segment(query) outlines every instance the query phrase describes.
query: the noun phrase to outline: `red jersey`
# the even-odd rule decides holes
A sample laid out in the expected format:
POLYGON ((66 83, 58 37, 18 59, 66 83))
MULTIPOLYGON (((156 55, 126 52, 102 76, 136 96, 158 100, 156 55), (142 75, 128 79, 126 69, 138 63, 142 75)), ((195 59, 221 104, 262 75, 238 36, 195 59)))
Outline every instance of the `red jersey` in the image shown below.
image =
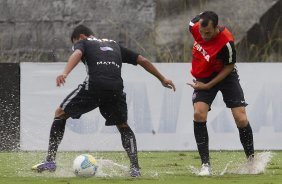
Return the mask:
POLYGON ((227 43, 231 41, 234 42, 234 39, 232 35, 227 28, 225 28, 209 41, 204 41, 199 32, 199 24, 198 22, 189 26, 192 26, 190 30, 194 38, 193 52, 192 65, 191 74, 196 78, 205 78, 210 77, 213 73, 217 73, 221 71, 222 70, 224 65, 222 61, 217 58, 217 55, 220 51, 227 43))

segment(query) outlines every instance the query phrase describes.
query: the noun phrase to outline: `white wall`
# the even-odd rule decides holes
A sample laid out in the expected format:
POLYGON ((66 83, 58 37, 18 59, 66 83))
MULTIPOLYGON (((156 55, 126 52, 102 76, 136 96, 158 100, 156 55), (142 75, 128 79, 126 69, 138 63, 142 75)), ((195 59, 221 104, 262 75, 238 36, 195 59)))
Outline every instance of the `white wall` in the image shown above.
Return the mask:
MULTIPOLYGON (((193 90, 185 83, 192 80, 189 70, 192 64, 183 63, 165 64, 155 64, 159 70, 169 78, 173 80, 177 88, 175 93, 168 89, 163 88, 160 82, 141 68, 124 64, 123 69, 123 76, 129 111, 128 122, 136 134, 137 142, 139 150, 195 150, 196 146, 193 131, 193 111, 191 99, 193 90)), ((65 97, 83 81, 86 75, 83 64, 79 65, 67 79, 66 86, 59 88, 55 86, 55 77, 62 72, 66 63, 21 63, 21 150, 47 150, 49 133, 55 110, 65 97)), ((264 150, 271 149, 282 149, 282 79, 282 63, 269 64, 265 63, 241 63, 237 64, 242 85, 247 103, 247 112, 254 132, 255 148, 264 150)), ((97 109, 84 115, 78 120, 68 120, 64 138, 59 148, 61 150, 122 150, 120 137, 115 127, 105 127, 103 118, 97 109)), ((210 141, 210 149, 242 149, 239 139, 238 132, 229 109, 223 104, 221 93, 218 93, 208 117, 208 126, 210 141)))

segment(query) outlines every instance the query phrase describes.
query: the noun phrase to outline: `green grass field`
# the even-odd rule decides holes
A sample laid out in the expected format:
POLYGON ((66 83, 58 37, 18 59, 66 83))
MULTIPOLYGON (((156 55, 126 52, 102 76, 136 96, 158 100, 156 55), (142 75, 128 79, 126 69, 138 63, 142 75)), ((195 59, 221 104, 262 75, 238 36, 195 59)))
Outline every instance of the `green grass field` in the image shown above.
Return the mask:
MULTIPOLYGON (((0 152, 0 184, 19 184, 26 183, 33 184, 44 183, 49 184, 53 183, 62 184, 88 184, 93 183, 97 184, 104 183, 140 183, 149 184, 153 183, 170 184, 178 183, 201 184, 233 184, 243 183, 250 184, 282 184, 282 151, 276 151, 272 152, 273 157, 267 166, 264 174, 252 175, 229 174, 219 175, 230 162, 230 169, 239 165, 245 161, 244 152, 232 151, 217 151, 211 153, 213 171, 214 175, 209 177, 199 177, 192 173, 191 166, 198 169, 200 165, 199 157, 197 152, 139 152, 139 159, 142 173, 142 177, 138 178, 130 178, 122 171, 111 170, 110 166, 105 170, 108 174, 115 173, 114 176, 85 178, 78 178, 73 176, 71 167, 73 159, 81 153, 79 152, 59 152, 57 160, 58 168, 55 173, 46 172, 44 173, 37 173, 30 170, 31 166, 43 160, 45 153, 41 152, 0 152)), ((125 166, 128 166, 127 156, 122 152, 89 152, 98 159, 108 159, 125 166)))

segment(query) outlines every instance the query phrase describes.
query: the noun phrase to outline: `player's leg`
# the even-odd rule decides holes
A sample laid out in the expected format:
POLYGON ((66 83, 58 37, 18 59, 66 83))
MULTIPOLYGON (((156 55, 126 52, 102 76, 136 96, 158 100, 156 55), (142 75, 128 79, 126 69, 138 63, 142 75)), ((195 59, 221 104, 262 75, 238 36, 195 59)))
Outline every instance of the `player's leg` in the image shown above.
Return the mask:
POLYGON ((133 177, 137 177, 141 175, 140 171, 139 170, 140 168, 138 163, 137 148, 136 140, 134 132, 132 130, 127 123, 127 110, 126 95, 124 92, 120 91, 105 91, 107 92, 103 92, 103 94, 101 98, 102 102, 102 103, 99 107, 101 113, 106 120, 106 126, 110 126, 115 125, 118 129, 121 135, 121 138, 122 144, 125 150, 126 151, 130 161, 131 167, 130 175, 133 177))
POLYGON ((54 120, 51 126, 50 134, 49 139, 48 153, 46 159, 46 161, 50 162, 55 161, 56 157, 56 152, 57 154, 58 147, 62 140, 64 135, 65 129, 66 121, 68 118, 68 116, 60 106, 56 111, 54 120))
POLYGON ((197 145, 198 150, 201 158, 202 164, 210 164, 209 155, 209 140, 207 127, 206 122, 207 124, 207 117, 209 109, 209 105, 203 102, 196 102, 198 103, 194 103, 194 134, 197 145))
POLYGON ((213 101, 216 95, 218 90, 216 86, 215 87, 209 90, 205 91, 194 91, 192 98, 194 110, 194 134, 197 145, 198 150, 201 160, 202 164, 202 168, 199 174, 200 175, 209 175, 211 174, 210 167, 209 146, 209 139, 207 127, 207 118, 208 112, 213 101))
POLYGON ((41 163, 37 164, 32 167, 32 169, 37 171, 40 172, 47 170, 50 171, 55 171, 56 169, 56 165, 55 160, 58 147, 63 138, 64 132, 65 130, 66 120, 68 117, 64 111, 59 107, 56 111, 55 113, 55 117, 51 127, 49 139, 48 153, 47 154, 46 160, 41 163))
POLYGON ((241 86, 239 82, 239 77, 236 70, 234 70, 222 83, 221 89, 220 89, 222 93, 224 101, 225 102, 227 107, 231 109, 236 125, 237 125, 240 137, 240 140, 243 146, 247 158, 252 157, 253 157, 254 153, 253 136, 252 129, 249 122, 247 118, 245 106, 246 108, 247 104, 245 101, 244 94, 241 86))
POLYGON ((125 123, 123 124, 117 125, 117 127, 121 135, 121 139, 123 147, 127 153, 128 156, 131 164, 130 169, 131 167, 130 175, 133 177, 137 177, 141 175, 140 170, 139 164, 138 162, 137 147, 135 135, 131 128, 129 127, 127 123, 125 123))
POLYGON ((249 122, 247 118, 245 107, 237 107, 235 108, 231 108, 232 113, 237 126, 239 131, 240 140, 245 152, 245 154, 248 159, 251 159, 254 155, 254 151, 253 134, 252 129, 249 122))
POLYGON ((66 120, 70 117, 75 118, 79 118, 83 114, 92 110, 98 106, 93 98, 96 95, 85 89, 85 84, 82 84, 75 90, 68 95, 57 109, 55 113, 55 117, 51 127, 49 140, 48 153, 45 161, 32 167, 32 169, 41 172, 45 170, 54 171, 56 170, 56 165, 55 160, 58 147, 62 140, 64 135, 65 130, 66 120))

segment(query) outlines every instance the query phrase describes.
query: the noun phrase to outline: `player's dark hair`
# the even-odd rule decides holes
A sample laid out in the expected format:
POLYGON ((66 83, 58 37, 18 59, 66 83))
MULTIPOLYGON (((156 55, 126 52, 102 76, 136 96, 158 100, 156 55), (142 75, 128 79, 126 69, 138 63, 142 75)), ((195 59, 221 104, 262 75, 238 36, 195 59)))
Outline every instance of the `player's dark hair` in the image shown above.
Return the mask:
POLYGON ((214 28, 218 25, 218 16, 215 12, 211 11, 206 11, 202 13, 199 16, 199 18, 203 20, 201 23, 201 26, 204 27, 208 26, 209 21, 211 20, 214 28))
POLYGON ((83 25, 78 25, 78 26, 74 28, 73 33, 71 35, 71 43, 72 41, 72 44, 75 39, 78 40, 81 33, 82 34, 83 34, 88 37, 89 36, 94 35, 94 34, 91 29, 83 25))

